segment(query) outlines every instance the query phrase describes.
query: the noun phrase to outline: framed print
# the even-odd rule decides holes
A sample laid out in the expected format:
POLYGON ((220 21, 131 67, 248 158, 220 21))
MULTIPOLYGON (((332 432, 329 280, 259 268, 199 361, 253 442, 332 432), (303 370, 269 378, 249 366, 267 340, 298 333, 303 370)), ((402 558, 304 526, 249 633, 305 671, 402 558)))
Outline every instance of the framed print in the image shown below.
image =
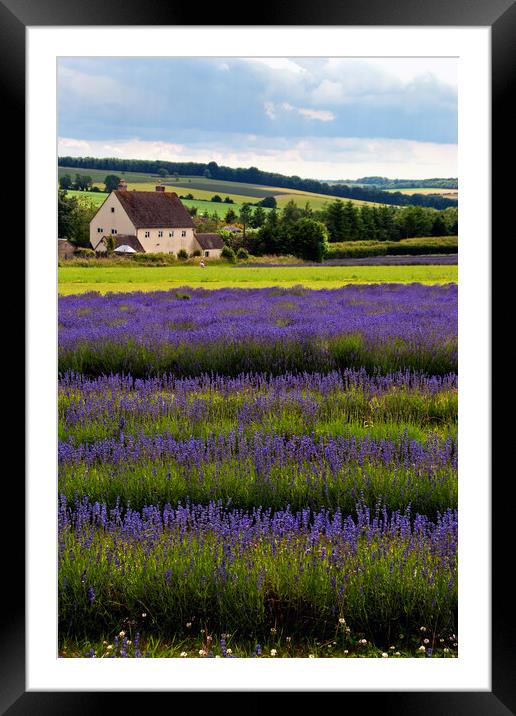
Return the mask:
MULTIPOLYGON (((511 634, 514 632, 509 611, 512 600, 503 588, 508 544, 509 502, 502 493, 503 485, 491 484, 491 448, 495 436, 491 438, 491 216, 498 222, 505 214, 501 211, 502 202, 508 203, 508 188, 493 171, 493 190, 491 195, 491 145, 495 162, 502 156, 502 137, 510 136, 506 108, 514 64, 515 4, 478 2, 473 9, 469 3, 454 3, 450 9, 444 2, 428 7, 424 13, 409 3, 405 9, 398 4, 388 7, 383 3, 371 3, 368 7, 342 8, 337 4, 317 12, 314 8, 273 7, 267 25, 255 25, 250 21, 244 25, 218 24, 220 19, 211 22, 210 13, 206 16, 206 25, 191 25, 180 10, 157 5, 147 8, 130 3, 124 5, 123 22, 118 15, 118 5, 88 6, 88 8, 63 6, 59 3, 17 2, 16 0, 3 0, 0 4, 5 105, 17 120, 12 127, 13 146, 26 146, 26 171, 22 170, 21 159, 11 163, 12 186, 26 185, 26 266, 27 266, 27 477, 25 491, 20 479, 9 486, 13 496, 9 498, 20 513, 22 503, 26 504, 25 560, 22 536, 13 539, 7 554, 8 587, 11 596, 9 613, 5 615, 3 659, 2 659, 1 709, 10 714, 32 713, 37 711, 90 713, 99 707, 100 691, 154 691, 231 692, 236 691, 346 691, 346 697, 363 700, 364 696, 374 705, 382 703, 382 708, 411 713, 415 710, 425 713, 438 710, 444 713, 516 713, 516 695, 513 687, 514 649, 511 634), (58 332, 72 345, 67 358, 67 394, 72 402, 76 399, 72 396, 83 390, 84 378, 77 377, 84 362, 90 361, 92 372, 86 376, 91 380, 88 391, 96 379, 119 381, 108 374, 131 374, 136 381, 151 380, 145 372, 140 373, 137 355, 124 343, 118 358, 111 352, 101 363, 94 365, 99 356, 84 347, 89 340, 85 332, 80 339, 82 363, 78 362, 74 339, 66 337, 68 310, 74 321, 78 315, 92 321, 92 331, 125 329, 128 318, 139 312, 147 311, 141 329, 145 334, 141 344, 158 331, 188 331, 187 347, 203 344, 198 353, 185 347, 186 354, 174 354, 175 378, 173 384, 174 401, 183 389, 180 379, 186 384, 210 373, 220 377, 218 353, 206 357, 213 327, 224 324, 224 335, 232 338, 235 334, 231 333, 231 322, 241 321, 239 331, 245 326, 244 306, 240 297, 234 305, 230 287, 227 299, 224 299, 224 317, 211 312, 203 325, 202 340, 196 338, 196 324, 205 308, 197 302, 210 293, 205 287, 191 289, 194 284, 185 283, 171 286, 175 302, 173 324, 169 320, 165 327, 155 318, 157 307, 151 308, 145 293, 132 293, 126 284, 125 303, 104 316, 106 298, 90 309, 100 294, 89 293, 91 305, 87 306, 71 296, 68 301, 62 301, 58 326, 57 257, 47 246, 54 246, 53 232, 58 233, 55 182, 65 180, 69 170, 77 170, 77 178, 82 171, 92 175, 88 187, 92 194, 103 194, 89 221, 90 233, 82 247, 83 262, 107 260, 105 258, 90 258, 102 242, 107 254, 113 255, 114 266, 130 258, 115 258, 115 252, 134 252, 162 256, 164 242, 171 243, 167 250, 177 263, 183 259, 205 276, 211 269, 210 262, 225 256, 236 264, 256 251, 247 242, 251 217, 248 224, 237 197, 228 189, 228 181, 214 172, 242 166, 254 168, 256 156, 256 182, 242 182, 247 188, 254 183, 255 193, 252 202, 272 198, 260 188, 266 185, 260 174, 266 170, 278 177, 284 175, 301 180, 299 175, 314 178, 318 188, 324 190, 324 179, 337 180, 347 178, 331 174, 331 154, 337 152, 335 135, 326 134, 337 113, 333 105, 337 84, 329 76, 314 91, 325 92, 328 103, 306 106, 299 93, 283 93, 263 104, 263 123, 282 122, 296 133, 299 125, 294 120, 309 121, 311 136, 317 140, 310 144, 306 137, 293 154, 271 133, 264 132, 270 146, 260 145, 261 138, 248 129, 245 142, 240 145, 233 135, 233 160, 224 163, 224 153, 230 154, 229 144, 211 157, 216 157, 211 173, 209 164, 195 178, 181 180, 182 171, 175 172, 172 163, 165 158, 157 169, 154 165, 153 192, 143 197, 144 191, 138 184, 142 180, 127 166, 118 177, 107 200, 108 185, 100 185, 109 174, 117 175, 116 163, 106 167, 106 177, 97 178, 94 163, 80 165, 77 158, 101 158, 106 155, 96 146, 92 128, 94 120, 102 118, 104 102, 106 107, 119 89, 107 80, 101 90, 88 74, 88 62, 97 62, 114 68, 112 63, 123 61, 117 69, 121 74, 128 72, 135 76, 139 71, 148 78, 144 85, 157 88, 156 94, 165 103, 165 81, 159 79, 160 63, 165 58, 184 79, 192 98, 211 96, 197 73, 194 60, 218 62, 219 76, 212 81, 224 85, 223 66, 233 67, 241 58, 261 59, 263 66, 303 66, 294 62, 298 57, 315 66, 322 58, 376 59, 378 62, 430 59, 449 62, 455 69, 442 71, 458 74, 458 141, 436 126, 439 120, 427 119, 437 136, 446 137, 436 142, 447 146, 438 162, 436 153, 428 160, 428 167, 434 161, 440 170, 435 176, 446 176, 442 167, 455 166, 445 163, 455 150, 450 145, 458 146, 458 171, 454 174, 451 168, 448 174, 459 177, 461 232, 458 247, 459 364, 462 371, 458 389, 458 443, 461 445, 458 459, 458 649, 455 634, 447 622, 447 632, 436 632, 443 645, 425 644, 424 630, 428 627, 421 625, 421 657, 415 652, 405 654, 414 658, 392 658, 403 647, 392 646, 393 653, 389 654, 390 642, 384 644, 386 654, 371 651, 362 655, 370 658, 329 658, 330 652, 317 651, 317 659, 306 658, 321 645, 317 640, 313 649, 308 648, 294 655, 284 643, 277 647, 272 640, 267 646, 269 657, 290 656, 295 658, 253 658, 262 655, 258 647, 246 655, 253 659, 241 658, 233 661, 174 658, 189 655, 191 644, 186 636, 184 643, 190 646, 164 653, 164 658, 111 660, 106 663, 100 658, 65 658, 67 656, 108 656, 113 644, 101 641, 107 635, 100 630, 98 644, 104 645, 98 654, 94 641, 88 642, 84 631, 74 633, 75 642, 58 640, 57 625, 65 621, 69 626, 79 622, 93 633, 97 629, 98 620, 111 618, 107 612, 95 612, 95 607, 103 599, 102 581, 94 582, 85 561, 84 572, 77 577, 77 590, 85 592, 65 607, 58 607, 57 540, 65 540, 61 527, 57 525, 56 480, 58 406, 57 405, 58 332), (218 236, 207 219, 204 223, 194 221, 195 211, 187 216, 183 207, 198 209, 208 199, 215 205, 226 202, 224 216, 229 217, 218 236), (57 171, 56 141, 60 103, 64 101, 58 74, 65 79, 69 115, 74 123, 59 131, 61 143, 57 150, 60 157, 67 155, 68 162, 57 171), (121 206, 134 228, 123 230, 111 215, 117 216, 121 206), (156 222, 162 202, 174 203, 174 210, 156 222), (319 149, 326 147, 317 175, 316 165, 308 163, 319 149), (204 366, 195 373, 187 365, 195 363, 204 366), (23 107, 26 113, 26 138, 23 129, 23 107), (441 656, 453 655, 454 658, 430 658, 439 652, 441 656), (99 241, 91 240, 92 230, 98 233, 99 241), (111 221, 113 228, 104 230, 105 221, 111 221), (240 232, 244 235, 239 244, 234 235, 240 232), (76 615, 83 610, 84 620, 81 622, 76 615), (253 152, 249 150, 249 143, 258 148, 253 152), (100 316, 100 323, 93 325, 94 318, 100 316), (183 210, 184 222, 177 218, 183 210), (231 216, 229 211, 234 204, 236 209, 231 216), (95 112, 88 113, 88 107, 93 107, 95 112), (106 217, 100 212, 110 210, 106 217), (137 65, 132 60, 148 64, 137 65)), ((223 355, 226 373, 234 381, 246 372, 241 366, 248 366, 247 373, 274 373, 274 360, 283 366, 276 376, 278 382, 287 379, 296 382, 296 374, 302 374, 302 362, 297 365, 295 356, 281 352, 284 348, 276 347, 267 359, 267 342, 259 343, 252 361, 247 353, 244 360, 227 350, 223 355), (229 370, 227 367, 233 359, 236 368, 229 370)), ((274 311, 259 298, 249 311, 254 315, 269 315, 275 331, 281 330, 288 336, 291 324, 298 326, 294 314, 302 306, 303 320, 310 320, 304 289, 291 282, 286 293, 278 287, 274 311)), ((144 144, 158 139, 142 136, 138 118, 146 114, 145 105, 137 106, 130 97, 123 97, 127 115, 120 116, 120 125, 131 126, 131 132, 110 137, 112 155, 124 160, 147 156, 144 144)), ((111 432, 104 434, 101 427, 103 417, 95 418, 95 427, 84 427, 85 435, 88 430, 99 430, 78 447, 70 437, 74 430, 71 416, 67 428, 67 442, 61 440, 60 465, 76 459, 84 462, 85 451, 100 449, 100 439, 121 440, 125 449, 132 440, 143 442, 151 436, 138 437, 136 428, 128 439, 126 434, 126 417, 116 423, 118 432, 115 439, 111 432)), ((103 503, 102 490, 84 495, 71 480, 66 505, 60 503, 59 520, 63 515, 73 515, 70 520, 100 520, 93 505, 103 503)), ((233 95, 222 93, 221 105, 216 109, 227 125, 234 124, 241 104, 251 106, 252 89, 244 72, 242 82, 234 87, 233 95)), ((199 458, 193 447, 186 457, 186 439, 192 443, 200 434, 202 419, 182 439, 180 447, 167 426, 169 443, 165 449, 160 442, 159 450, 168 450, 167 455, 181 455, 181 481, 186 473, 191 482, 195 473, 189 469, 199 458)), ((123 492, 131 469, 120 479, 112 466, 105 472, 106 486, 119 479, 118 494, 133 508, 135 526, 142 519, 152 500, 137 496, 145 490, 142 481, 134 491, 123 492)), ((419 527, 422 530, 433 530, 434 540, 456 544, 456 517, 442 515, 444 503, 428 497, 436 527, 419 527), (451 531, 443 537, 443 530, 451 531)), ((399 145, 382 143, 378 137, 365 135, 370 143, 369 153, 384 152, 396 169, 392 175, 403 177, 403 166, 396 166, 399 145)), ((258 460, 266 461, 272 450, 287 449, 267 441, 258 445, 254 442, 245 443, 246 459, 254 460, 254 470, 258 460)), ((303 360, 311 361, 312 373, 331 374, 325 353, 325 360, 305 337, 303 360)), ((222 526, 218 537, 224 557, 212 570, 224 570, 226 555, 235 550, 228 559, 236 559, 238 549, 248 549, 248 542, 239 542, 229 548, 230 540, 222 526)), ((457 392, 457 357, 454 363, 439 364, 438 373, 446 383, 448 393, 457 392)), ((140 607, 138 617, 144 626, 148 615, 154 621, 168 617, 154 613, 154 602, 146 605, 134 582, 131 588, 140 607)), ((316 420, 310 429, 303 429, 304 448, 296 445, 297 452, 306 449, 306 440, 313 440, 309 459, 302 458, 308 464, 318 462, 316 431, 321 429, 316 420)), ((126 619, 115 643, 115 649, 136 653, 137 645, 127 639, 126 628, 133 628, 125 611, 120 618, 126 619)), ((217 451, 217 480, 233 480, 236 463, 227 466, 214 441, 213 454, 217 451)), ((145 559, 166 560, 165 553, 153 556, 154 540, 149 538, 150 521, 145 528, 134 526, 131 529, 142 529, 145 559)), ((359 355, 351 367, 368 371, 366 353, 360 353, 361 343, 344 347, 347 358, 359 355)), ((277 592, 270 598, 275 604, 269 608, 279 621, 266 622, 273 634, 290 607, 281 606, 277 592)), ((414 127, 416 122, 425 122, 421 109, 427 100, 426 95, 414 94, 414 105, 407 114, 414 127)), ((375 321, 374 297, 361 294, 353 298, 354 311, 366 302, 368 325, 375 321)), ((378 181, 389 171, 387 163, 370 163, 362 175, 357 168, 354 177, 367 177, 373 173, 378 181)), ((306 411, 321 409, 307 406, 307 400, 320 401, 312 396, 320 389, 305 385, 298 388, 304 417, 306 411)), ((98 536, 67 543, 65 550, 85 555, 98 536)), ((108 549, 109 559, 124 563, 124 554, 133 548, 128 540, 122 546, 115 538, 115 546, 108 549)), ((205 113, 206 136, 215 136, 215 110, 211 119, 209 106, 194 105, 205 113)), ((389 363, 389 353, 375 354, 375 368, 385 364, 384 373, 395 373, 393 367, 401 364, 389 363)), ((180 142, 200 145, 201 129, 189 131, 186 125, 180 142)), ((123 578, 117 583, 117 596, 109 591, 110 605, 127 598, 123 578)), ((263 505, 248 492, 234 508, 242 510, 246 504, 254 509, 263 505)), ((294 486, 280 507, 287 508, 287 516, 280 519, 290 520, 290 505, 298 502, 294 486)), ((9 217, 9 231, 19 236, 21 209, 9 217), (19 220, 15 227, 14 216, 19 220)), ((454 324, 453 311, 438 320, 445 322, 443 344, 449 341, 449 324, 454 324)), ((215 482, 198 501, 218 500, 219 494, 215 482)), ((192 150, 185 160, 205 162, 206 150, 192 150)), ((308 504, 315 513, 327 504, 310 493, 308 504)), ((376 417, 381 411, 382 400, 370 396, 368 405, 376 417)), ((423 156, 416 140, 409 147, 413 164, 423 156)), ((423 456, 432 463, 432 471, 436 460, 444 460, 441 443, 431 456, 423 456)), ((338 629, 349 626, 339 610, 331 612, 338 629)), ((245 338, 251 346, 262 327, 257 322, 245 338)), ((374 127, 371 105, 358 121, 374 127)), ((369 430, 374 422, 368 413, 360 417, 362 430, 369 430)), ((206 520, 217 520, 211 511, 209 516, 189 516, 188 520, 200 519, 200 535, 206 520)), ((184 501, 189 505, 189 494, 177 492, 175 502, 182 508, 184 501)), ((137 391, 116 398, 129 403, 138 400, 137 391)), ((342 145, 350 158, 360 155, 356 146, 342 145)), ((197 411, 204 398, 205 383, 197 388, 197 411)), ((428 590, 443 576, 430 570, 428 590)), ((259 485, 260 500, 271 489, 267 480, 259 485)), ((426 504, 417 490, 408 502, 418 505, 426 504)), ((159 364, 152 379, 169 369, 172 363, 159 364)), ((429 233, 441 238, 438 222, 429 226, 429 233)), ((403 312, 397 303, 393 309, 399 327, 403 312)), ((252 529, 244 516, 239 531, 258 529, 253 523, 252 529)), ((242 558, 251 575, 255 557, 242 558)), ((96 394, 89 411, 98 410, 101 393, 96 394)), ((428 565, 437 555, 437 547, 422 560, 428 565)), ((447 94, 438 97, 447 108, 454 103, 447 94)), ((263 417, 256 417, 258 406, 245 402, 246 410, 255 410, 254 423, 263 417)), ((411 297, 407 307, 424 302, 420 295, 411 297)), ((283 586, 289 593, 295 577, 286 577, 283 586)), ((285 453, 279 460, 285 471, 291 457, 285 453)), ((164 571, 164 588, 170 588, 171 572, 164 571)), ((435 358, 435 345, 427 354, 434 361, 445 360, 440 354, 435 358)), ((158 112, 159 103, 149 102, 147 113, 158 112)), ((119 391, 119 383, 102 386, 102 390, 119 391)), ((266 394, 282 410, 281 401, 285 398, 266 394)), ((254 551, 260 549, 260 536, 249 543, 254 551)), ((318 555, 326 559, 326 546, 317 544, 318 555)), ((133 449, 158 450, 153 442, 133 449)), ((184 518, 171 509, 168 520, 179 520, 184 518)), ((252 381, 245 389, 247 396, 258 388, 252 381)), ((142 415, 147 409, 147 394, 143 388, 142 415)), ((66 370, 62 351, 59 356, 59 371, 66 370)), ((144 358, 147 364, 156 358, 151 349, 144 358)), ((319 460, 329 460, 327 442, 319 460)), ((380 539, 379 551, 387 549, 387 537, 385 545, 374 531, 374 539, 380 539)), ((299 258, 310 263, 319 259, 307 254, 299 258)), ((75 579, 73 569, 67 571, 64 582, 75 579)), ((422 324, 428 331, 435 330, 429 318, 422 324)), ((147 418, 135 417, 136 422, 141 419, 141 427, 148 430, 147 418)), ((152 390, 170 392, 170 385, 151 388, 152 390)), ((424 290, 415 278, 411 291, 424 290)), ((337 643, 326 636, 324 642, 330 649, 337 643)), ((203 642, 199 656, 211 655, 203 642)), ((445 193, 440 201, 448 200, 452 209, 454 199, 445 193)), ((208 431, 202 450, 210 450, 208 431)), ((191 558, 183 573, 194 571, 191 558)), ((386 318, 374 330, 385 331, 386 318)), ((358 73, 356 84, 369 82, 358 73)), ((102 481, 102 462, 95 474, 102 481)), ((311 483, 303 472, 304 490, 311 483)), ((213 466, 206 463, 202 469, 206 475, 213 466)), ((346 97, 338 107, 351 107, 346 97)), ((239 120, 252 126, 252 116, 239 120)), ((243 272, 246 268, 238 265, 230 270, 243 272)), ((84 187, 67 188, 72 192, 81 192, 84 187)), ((448 561, 450 546, 442 547, 448 561)), ((362 184, 355 192, 371 190, 362 184)), ((303 236, 309 231, 308 223, 303 224, 303 236)), ((156 465, 150 464, 148 469, 156 475, 156 465)), ((70 336, 81 332, 73 325, 70 336)), ((396 357, 404 346, 397 342, 396 357)), ((236 439, 245 442, 246 436, 239 433, 236 439)), ((221 594, 214 601, 221 609, 221 594)), ((164 491, 169 478, 163 473, 164 491)), ((162 303, 168 296, 157 292, 162 303)), ((416 582, 418 569, 413 570, 413 582, 416 582)), ((227 656, 227 645, 223 643, 223 656, 227 656)), ((317 220, 307 214, 305 222, 317 220)), ((331 314, 331 307, 324 308, 324 314, 331 314)), ((396 470, 402 472, 403 466, 396 463, 396 470)), ((178 521, 174 528, 183 534, 178 521)), ((390 89, 382 86, 383 97, 390 89)), ((239 407, 238 421, 245 407, 239 407)), ((253 479, 259 482, 259 476, 253 471, 253 479)), ((91 563, 95 560, 93 552, 88 557, 91 563)), ((361 222, 369 218, 365 210, 361 222)), ((92 281, 89 291, 97 291, 92 281)), ((402 211, 403 205, 396 205, 396 211, 402 211)), ((209 553, 203 553, 202 559, 209 559, 209 553)), ((66 480, 66 469, 59 467, 66 480)), ((108 519, 127 519, 127 515, 108 519)), ((271 208, 262 203, 265 213, 271 208)), ((184 395, 187 406, 191 396, 184 395)), ((195 547, 204 544, 202 537, 195 547)), ((366 646, 369 641, 360 633, 366 646)), ((350 655, 347 647, 341 654, 350 655)), ((432 117, 430 103, 427 116, 432 117)), ((191 622, 184 623, 187 629, 192 626, 191 622)), ((324 508, 317 519, 323 519, 324 508)), ((103 148, 109 143, 103 138, 103 148)), ((325 534, 330 534, 329 522, 325 534)), ((361 656, 357 650, 351 656, 361 656)), ((276 510, 279 503, 271 502, 276 510)), ((235 389, 224 386, 223 391, 235 389)), ((351 650, 360 648, 354 643, 351 650)), ((229 441, 224 449, 231 449, 229 441)), ((239 469, 244 458, 239 458, 239 469)), ((148 646, 150 657, 153 646, 148 646)), ((109 286, 100 293, 109 292, 109 286)), ((425 443, 424 450, 431 450, 425 443)))

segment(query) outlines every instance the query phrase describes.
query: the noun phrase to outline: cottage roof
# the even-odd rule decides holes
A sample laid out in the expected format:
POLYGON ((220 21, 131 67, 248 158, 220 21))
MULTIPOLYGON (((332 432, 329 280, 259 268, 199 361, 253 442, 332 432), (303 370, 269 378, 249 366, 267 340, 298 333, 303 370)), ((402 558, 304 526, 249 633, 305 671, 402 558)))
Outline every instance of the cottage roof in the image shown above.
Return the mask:
POLYGON ((121 203, 134 226, 138 229, 143 228, 194 228, 195 225, 192 218, 177 196, 175 192, 163 192, 115 190, 115 195, 121 203))
POLYGON ((196 238, 202 249, 222 249, 225 245, 222 239, 219 234, 215 233, 196 233, 196 238))

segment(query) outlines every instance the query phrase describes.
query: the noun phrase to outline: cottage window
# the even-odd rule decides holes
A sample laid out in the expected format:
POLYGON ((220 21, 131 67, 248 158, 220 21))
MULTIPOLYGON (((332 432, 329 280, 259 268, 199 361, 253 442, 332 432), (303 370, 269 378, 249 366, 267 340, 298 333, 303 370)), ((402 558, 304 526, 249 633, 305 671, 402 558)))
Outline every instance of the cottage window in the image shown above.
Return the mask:
POLYGON ((146 231, 144 235, 146 237, 144 238, 149 238, 150 236, 150 231, 146 231))
POLYGON ((169 237, 173 237, 174 235, 174 231, 170 231, 169 233, 169 237))
POLYGON ((101 227, 97 228, 97 231, 98 233, 102 233, 103 232, 103 228, 99 228, 101 227))
POLYGON ((183 230, 181 234, 183 236, 181 237, 186 237, 186 230, 183 230))
POLYGON ((163 231, 158 231, 158 238, 159 238, 163 237, 163 231))
POLYGON ((114 213, 115 209, 114 207, 111 207, 111 212, 114 213))
POLYGON ((117 229, 113 229, 115 228, 111 229, 111 234, 117 234, 117 229))
POLYGON ((209 257, 209 250, 205 250, 204 255, 205 257, 209 257))

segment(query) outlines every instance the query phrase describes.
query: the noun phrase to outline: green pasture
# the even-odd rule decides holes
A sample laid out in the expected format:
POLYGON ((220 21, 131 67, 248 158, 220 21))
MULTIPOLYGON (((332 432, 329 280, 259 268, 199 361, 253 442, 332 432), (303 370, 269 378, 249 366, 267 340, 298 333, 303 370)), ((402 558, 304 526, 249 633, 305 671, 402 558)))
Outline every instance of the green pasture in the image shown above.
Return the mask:
MULTIPOLYGON (((100 189, 104 188, 104 179, 109 174, 116 174, 126 179, 129 189, 153 191, 158 180, 163 182, 168 190, 183 194, 191 193, 198 199, 209 199, 215 194, 219 194, 223 200, 226 195, 233 199, 236 204, 249 203, 254 203, 267 196, 275 196, 278 203, 278 207, 282 208, 288 201, 293 200, 300 206, 304 206, 308 201, 312 209, 321 209, 325 203, 334 200, 338 197, 281 187, 259 185, 241 182, 233 182, 196 176, 192 177, 182 176, 177 180, 172 177, 167 177, 163 180, 156 175, 133 172, 118 172, 110 170, 84 169, 58 167, 58 176, 69 174, 73 179, 77 173, 91 176, 94 185, 100 189)), ((380 205, 373 202, 368 202, 360 200, 352 200, 354 204, 359 204, 380 205)))
POLYGON ((65 295, 96 291, 101 293, 114 292, 165 290, 182 286, 199 287, 214 289, 227 287, 254 288, 277 286, 290 287, 300 284, 308 288, 335 288, 350 283, 411 283, 442 284, 457 281, 458 269, 457 265, 421 266, 321 266, 264 267, 240 267, 208 264, 204 269, 196 265, 156 267, 145 267, 134 265, 119 267, 62 267, 58 269, 59 293, 65 295))
POLYGON ((405 195, 422 194, 426 195, 435 194, 444 195, 446 196, 452 194, 456 197, 458 196, 458 189, 441 188, 423 187, 421 188, 411 188, 391 189, 387 189, 383 190, 390 193, 394 193, 398 192, 405 195))

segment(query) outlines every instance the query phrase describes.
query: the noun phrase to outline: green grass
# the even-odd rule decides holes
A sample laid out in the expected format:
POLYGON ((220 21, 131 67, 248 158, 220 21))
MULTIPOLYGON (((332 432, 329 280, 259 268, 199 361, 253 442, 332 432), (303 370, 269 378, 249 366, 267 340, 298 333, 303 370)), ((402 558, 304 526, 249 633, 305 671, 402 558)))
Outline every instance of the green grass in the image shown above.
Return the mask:
MULTIPOLYGON (((335 200, 336 196, 328 195, 281 187, 259 185, 241 182, 233 182, 196 176, 194 177, 183 176, 177 181, 171 177, 164 178, 163 182, 167 187, 167 191, 175 191, 179 194, 192 193, 197 199, 210 198, 215 194, 219 194, 223 200, 225 196, 229 196, 238 204, 247 202, 254 203, 267 196, 275 196, 279 207, 281 208, 292 199, 300 206, 304 206, 308 200, 312 209, 321 209, 325 203, 335 200)), ((103 190, 105 177, 110 174, 122 175, 126 180, 130 189, 154 191, 155 184, 162 179, 156 175, 133 172, 120 172, 108 170, 83 169, 58 167, 59 177, 65 174, 71 175, 72 181, 77 173, 91 176, 94 185, 103 190)), ((365 204, 380 205, 376 203, 352 199, 353 203, 359 205, 365 204)))
MULTIPOLYGON (((429 631, 423 633, 420 639, 402 634, 395 634, 391 644, 374 644, 370 641, 365 645, 360 642, 364 636, 362 632, 347 634, 345 626, 339 624, 334 638, 323 640, 312 639, 299 641, 280 629, 260 642, 261 653, 255 657, 256 641, 224 633, 224 640, 229 653, 236 658, 382 658, 385 653, 390 659, 411 658, 426 658, 426 654, 419 650, 424 638, 430 637, 430 644, 433 649, 433 658, 457 658, 456 636, 444 630, 442 637, 429 631)), ((84 658, 92 649, 96 658, 120 658, 120 649, 123 638, 128 639, 127 658, 135 658, 134 639, 141 629, 138 648, 143 658, 206 658, 211 650, 215 658, 224 656, 220 643, 223 634, 211 634, 207 628, 196 621, 190 623, 191 636, 163 638, 146 633, 146 615, 138 626, 124 622, 120 628, 104 635, 96 640, 63 638, 59 646, 59 658, 84 658), (115 638, 118 638, 118 650, 115 645, 115 638), (119 636, 123 630, 124 637, 119 636)))
POLYGON ((82 201, 92 204, 98 208, 107 198, 109 194, 102 192, 88 192, 72 190, 67 190, 67 196, 77 198, 82 201))
POLYGON ((441 284, 458 281, 458 266, 335 266, 253 267, 240 267, 208 264, 204 269, 192 265, 167 267, 145 267, 134 265, 119 267, 72 267, 62 266, 58 269, 59 293, 65 295, 96 291, 101 293, 114 292, 165 290, 185 286, 216 289, 226 287, 255 288, 276 286, 289 287, 301 284, 308 288, 335 288, 350 283, 412 283, 441 284))

